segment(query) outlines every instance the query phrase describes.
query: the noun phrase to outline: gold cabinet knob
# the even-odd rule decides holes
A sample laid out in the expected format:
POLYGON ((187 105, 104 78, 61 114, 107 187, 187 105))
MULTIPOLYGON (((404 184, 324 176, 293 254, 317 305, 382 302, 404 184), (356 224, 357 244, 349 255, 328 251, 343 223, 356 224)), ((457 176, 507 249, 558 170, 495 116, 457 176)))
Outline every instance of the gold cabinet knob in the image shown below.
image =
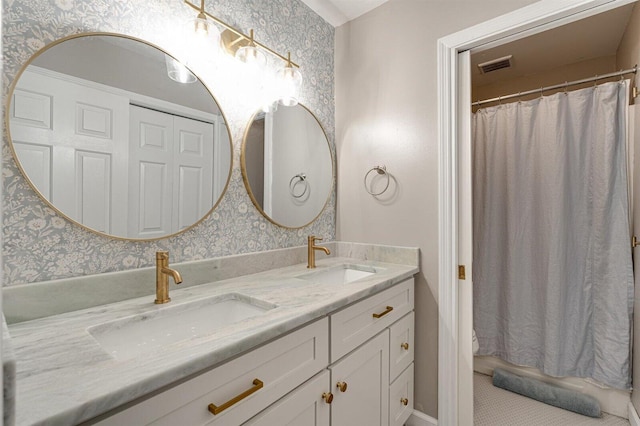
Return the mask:
POLYGON ((327 404, 331 404, 333 400, 333 394, 330 392, 326 392, 322 394, 323 401, 324 400, 327 404))
POLYGON ((404 350, 409 350, 409 343, 405 342, 406 343, 402 343, 401 346, 404 350))
POLYGON ((404 406, 407 406, 409 402, 407 398, 403 398, 402 397, 401 402, 404 406))
POLYGON ((346 392, 348 386, 346 382, 337 382, 337 388, 342 392, 346 392))

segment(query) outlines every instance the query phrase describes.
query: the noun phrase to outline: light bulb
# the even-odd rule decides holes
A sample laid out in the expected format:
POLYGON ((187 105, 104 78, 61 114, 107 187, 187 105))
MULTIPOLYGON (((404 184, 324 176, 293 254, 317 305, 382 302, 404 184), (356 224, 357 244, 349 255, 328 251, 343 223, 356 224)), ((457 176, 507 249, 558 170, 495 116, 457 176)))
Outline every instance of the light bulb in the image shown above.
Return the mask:
POLYGON ((264 68, 267 62, 266 57, 263 52, 259 50, 256 46, 248 45, 250 46, 244 46, 237 50, 235 57, 242 62, 252 67, 259 68, 264 68))
POLYGON ((267 61, 266 57, 262 51, 258 49, 254 41, 254 32, 251 28, 250 32, 249 41, 248 45, 241 47, 236 51, 235 56, 238 60, 250 66, 252 69, 261 71, 266 65, 267 61))
POLYGON ((194 29, 196 34, 200 37, 207 37, 209 32, 209 24, 206 18, 201 18, 200 15, 198 17, 194 19, 193 24, 194 22, 194 29))
POLYGON ((220 44, 220 31, 214 23, 208 20, 202 11, 192 22, 192 27, 196 36, 196 44, 202 45, 199 47, 208 49, 213 48, 217 50, 220 44))
POLYGON ((175 59, 168 55, 165 55, 165 62, 167 70, 167 73, 170 79, 177 82, 186 84, 189 83, 194 83, 197 79, 194 74, 190 72, 188 68, 181 63, 175 59))
POLYGON ((284 68, 278 71, 279 101, 283 106, 294 106, 298 104, 302 82, 302 76, 299 70, 293 67, 289 61, 284 68))

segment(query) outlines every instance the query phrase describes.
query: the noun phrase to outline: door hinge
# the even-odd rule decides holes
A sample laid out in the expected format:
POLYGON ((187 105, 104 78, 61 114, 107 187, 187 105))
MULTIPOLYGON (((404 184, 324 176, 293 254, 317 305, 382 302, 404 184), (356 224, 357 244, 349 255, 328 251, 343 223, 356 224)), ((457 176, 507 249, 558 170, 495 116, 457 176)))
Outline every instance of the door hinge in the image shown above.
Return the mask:
POLYGON ((465 265, 459 265, 458 268, 458 278, 462 280, 465 280, 466 278, 465 265))

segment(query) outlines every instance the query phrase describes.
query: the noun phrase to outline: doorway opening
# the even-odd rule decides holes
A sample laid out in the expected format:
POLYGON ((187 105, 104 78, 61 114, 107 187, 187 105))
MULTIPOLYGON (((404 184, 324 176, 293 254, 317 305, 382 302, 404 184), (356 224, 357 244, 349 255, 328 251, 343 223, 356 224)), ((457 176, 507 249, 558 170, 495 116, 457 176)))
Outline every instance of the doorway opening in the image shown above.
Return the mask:
POLYGON ((570 6, 543 1, 486 23, 439 40, 440 181, 439 226, 440 230, 439 357, 439 424, 473 424, 473 412, 470 408, 473 404, 473 358, 471 342, 472 318, 472 293, 470 280, 458 279, 459 266, 466 266, 466 277, 472 276, 471 268, 473 256, 472 245, 471 190, 472 186, 470 137, 471 55, 518 40, 633 3, 632 1, 617 1, 588 1, 574 2, 570 6))

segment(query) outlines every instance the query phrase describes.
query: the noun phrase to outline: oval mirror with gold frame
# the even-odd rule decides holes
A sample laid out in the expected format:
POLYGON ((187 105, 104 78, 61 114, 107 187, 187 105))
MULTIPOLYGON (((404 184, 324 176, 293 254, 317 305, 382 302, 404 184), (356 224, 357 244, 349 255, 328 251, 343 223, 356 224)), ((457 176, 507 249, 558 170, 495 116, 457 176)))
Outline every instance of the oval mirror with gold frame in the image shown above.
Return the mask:
POLYGON ((187 68, 158 47, 139 39, 112 33, 88 33, 75 35, 53 42, 34 54, 18 74, 11 88, 5 117, 11 146, 17 165, 32 187, 45 202, 65 217, 91 231, 119 239, 150 240, 176 235, 198 224, 216 207, 227 188, 232 169, 232 144, 224 115, 209 89, 187 68))
POLYGON ((260 112, 255 114, 245 132, 241 155, 241 165, 244 182, 254 206, 271 222, 280 226, 294 229, 306 226, 313 222, 322 212, 329 200, 334 180, 334 171, 333 160, 327 136, 319 122, 307 107, 298 104, 292 107, 279 106, 275 112, 260 112))

